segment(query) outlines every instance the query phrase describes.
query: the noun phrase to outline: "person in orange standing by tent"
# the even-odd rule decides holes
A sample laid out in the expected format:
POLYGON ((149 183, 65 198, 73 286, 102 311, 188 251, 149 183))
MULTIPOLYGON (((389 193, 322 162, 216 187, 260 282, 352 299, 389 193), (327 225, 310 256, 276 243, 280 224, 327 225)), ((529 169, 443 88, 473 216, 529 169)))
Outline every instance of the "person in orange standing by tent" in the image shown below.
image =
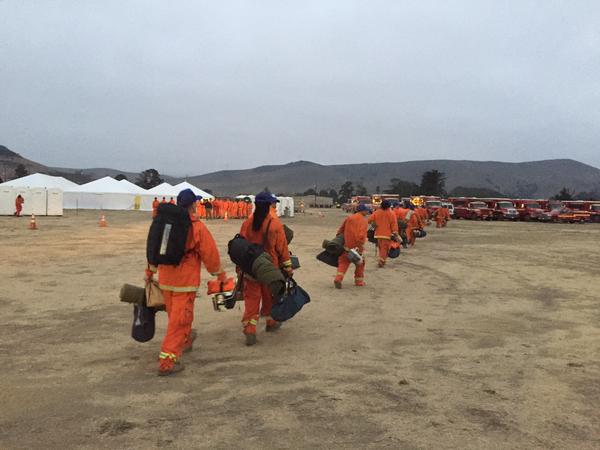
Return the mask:
POLYGON ((163 195, 161 202, 161 203, 165 204, 163 203, 167 203, 166 199, 163 195))
POLYGON ((160 203, 159 202, 156 196, 154 199, 152 203, 152 218, 154 218, 156 217, 158 212, 157 210, 160 203))
POLYGON ((200 284, 201 264, 205 266, 208 272, 217 277, 219 281, 226 281, 226 274, 221 267, 218 249, 210 232, 206 227, 195 215, 197 197, 189 188, 180 192, 177 198, 177 205, 187 209, 192 222, 188 233, 185 256, 179 265, 158 265, 158 267, 149 267, 146 271, 146 279, 151 279, 157 270, 159 286, 163 293, 168 317, 168 325, 159 356, 159 363, 158 374, 162 376, 178 372, 183 369, 180 359, 183 353, 191 349, 196 336, 192 329, 195 296, 200 284))
POLYGON ((391 239, 397 239, 398 233, 398 227, 396 215, 390 209, 391 205, 388 200, 383 200, 379 209, 373 213, 367 222, 375 224, 375 237, 377 240, 377 246, 379 250, 378 267, 384 267, 387 259, 391 243, 391 239))
POLYGON ((15 211, 14 216, 19 217, 21 216, 22 208, 23 210, 24 198, 19 194, 18 194, 15 200, 15 211))
POLYGON ((171 197, 169 203, 171 204, 175 204, 175 201, 173 197, 171 197))
MULTIPOLYGON (((241 227, 240 235, 252 243, 262 245, 264 249, 271 257, 274 265, 284 270, 290 278, 293 274, 292 265, 283 226, 278 218, 272 216, 271 211, 278 200, 271 192, 261 192, 256 197, 255 201, 256 209, 253 215, 244 221, 241 227)), ((243 331, 246 337, 246 345, 253 345, 257 342, 256 333, 258 321, 261 316, 266 318, 266 332, 277 330, 281 324, 270 317, 273 300, 269 287, 258 282, 246 275, 244 282, 243 296, 244 300, 244 311, 242 319, 243 331)))
POLYGON ((220 200, 216 198, 212 200, 212 217, 213 219, 217 219, 220 218, 220 200))
POLYGON ((367 234, 368 224, 365 217, 372 212, 366 205, 361 203, 356 207, 356 212, 346 218, 336 233, 338 235, 343 234, 344 238, 344 247, 346 251, 338 258, 338 264, 337 273, 334 279, 334 287, 341 290, 344 276, 348 269, 351 263, 348 257, 348 251, 355 248, 363 258, 362 263, 356 265, 354 276, 355 286, 364 286, 365 259, 364 252, 364 246, 367 239, 367 234))

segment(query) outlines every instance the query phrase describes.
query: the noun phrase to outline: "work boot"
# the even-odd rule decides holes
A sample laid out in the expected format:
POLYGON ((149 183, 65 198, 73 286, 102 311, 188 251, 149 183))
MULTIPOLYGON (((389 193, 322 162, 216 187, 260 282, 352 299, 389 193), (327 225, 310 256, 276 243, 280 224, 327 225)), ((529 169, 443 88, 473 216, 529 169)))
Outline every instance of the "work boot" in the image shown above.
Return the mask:
POLYGON ((342 282, 337 280, 334 280, 334 287, 337 289, 342 289, 342 282))
POLYGON ((182 363, 178 361, 174 361, 173 359, 169 358, 161 359, 160 358, 158 372, 158 376, 167 376, 183 371, 185 367, 182 363))
POLYGON ((184 345, 182 352, 184 353, 191 352, 193 349, 193 343, 197 337, 197 333, 196 330, 192 330, 185 344, 184 345))
POLYGON ((266 326, 266 332, 272 332, 276 331, 280 329, 282 324, 280 322, 273 320, 268 320, 266 326))
POLYGON ((256 344, 257 343, 257 339, 256 334, 245 334, 246 340, 245 345, 248 346, 252 346, 256 344))
POLYGON ((356 282, 355 280, 355 286, 361 287, 366 286, 365 282, 361 280, 357 280, 356 282))

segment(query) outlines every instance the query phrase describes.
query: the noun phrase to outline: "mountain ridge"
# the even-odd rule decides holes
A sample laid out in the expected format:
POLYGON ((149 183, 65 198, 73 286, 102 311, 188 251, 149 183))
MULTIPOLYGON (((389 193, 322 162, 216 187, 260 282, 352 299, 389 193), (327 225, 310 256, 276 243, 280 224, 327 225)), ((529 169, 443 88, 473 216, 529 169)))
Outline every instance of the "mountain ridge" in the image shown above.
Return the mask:
MULTIPOLYGON (((569 158, 519 162, 485 161, 440 159, 436 160, 417 160, 401 162, 360 163, 327 165, 304 160, 300 160, 278 165, 264 165, 248 169, 228 169, 184 178, 161 174, 162 178, 173 184, 185 179, 203 189, 209 189, 218 195, 227 196, 248 193, 255 193, 267 187, 273 192, 290 194, 303 192, 311 188, 338 190, 345 181, 363 184, 370 192, 385 191, 393 177, 419 184, 422 172, 435 169, 446 174, 446 189, 449 191, 456 187, 485 188, 501 192, 514 197, 549 197, 565 187, 574 192, 594 192, 600 194, 600 169, 569 158)), ((5 181, 14 177, 14 170, 18 164, 23 164, 30 173, 38 172, 63 176, 77 182, 82 183, 106 176, 126 175, 133 183, 139 173, 109 168, 92 168, 82 169, 49 167, 26 158, 0 144, 0 175, 5 181)))

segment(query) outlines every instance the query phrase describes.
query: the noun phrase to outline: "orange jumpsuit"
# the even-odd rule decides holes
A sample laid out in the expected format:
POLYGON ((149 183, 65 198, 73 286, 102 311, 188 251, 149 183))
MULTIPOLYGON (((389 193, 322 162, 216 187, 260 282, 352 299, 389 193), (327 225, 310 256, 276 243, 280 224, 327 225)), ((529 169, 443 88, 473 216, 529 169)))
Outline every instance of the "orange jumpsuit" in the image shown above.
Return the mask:
MULTIPOLYGON (((402 207, 398 207, 394 209, 394 213, 397 219, 397 221, 400 225, 400 222, 407 224, 408 222, 406 218, 407 215, 410 210, 410 209, 402 207)), ((406 241, 408 241, 409 237, 408 235, 407 228, 406 228, 402 231, 399 224, 399 232, 406 241)))
POLYGON ((190 214, 192 221, 186 245, 186 253, 179 265, 159 265, 157 269, 159 286, 163 292, 168 319, 167 330, 161 348, 159 359, 161 364, 172 364, 180 357, 185 346, 190 344, 189 338, 191 331, 196 293, 200 285, 201 266, 203 263, 209 273, 214 274, 224 275, 221 266, 219 253, 212 235, 205 225, 194 216, 190 214))
MULTIPOLYGON (((264 220, 260 230, 256 231, 252 228, 253 215, 245 220, 241 226, 240 235, 252 243, 264 245, 264 251, 271 256, 276 267, 291 267, 291 261, 283 226, 277 217, 272 217, 269 213, 264 220)), ((270 318, 273 299, 268 286, 260 283, 246 275, 244 281, 243 295, 244 299, 244 311, 242 321, 244 334, 256 334, 256 329, 260 315, 267 318, 267 326, 276 322, 270 318)))
POLYGON ((407 229, 406 231, 409 241, 409 246, 414 246, 416 240, 415 231, 422 229, 421 221, 418 215, 415 210, 408 210, 411 211, 405 215, 408 217, 407 229))
POLYGON ((14 214, 15 216, 20 217, 22 210, 24 201, 23 197, 19 195, 19 196, 16 197, 15 202, 15 208, 16 210, 14 214))
POLYGON ((157 215, 157 209, 160 203, 159 202, 157 199, 153 199, 155 200, 152 203, 152 218, 155 218, 157 215))
POLYGON ((391 236, 394 234, 398 235, 398 229, 397 218, 391 209, 378 209, 369 218, 368 223, 375 223, 375 237, 377 240, 377 244, 379 251, 379 265, 383 266, 387 259, 391 243, 391 236))
MULTIPOLYGON (((364 245, 367 239, 367 232, 368 226, 366 218, 360 212, 353 214, 345 219, 336 234, 344 234, 344 246, 346 250, 357 248, 360 254, 363 255, 363 260, 361 264, 356 266, 354 274, 355 285, 364 286, 365 261, 364 257, 364 245)), ((338 259, 338 267, 335 281, 341 283, 351 263, 345 251, 338 259)))
POLYGON ((423 227, 429 224, 429 214, 426 208, 418 207, 415 211, 418 215, 421 220, 423 227))
POLYGON ((445 207, 440 207, 436 212, 436 217, 435 215, 436 223, 436 228, 441 228, 446 226, 446 222, 449 220, 449 213, 447 208, 445 207))

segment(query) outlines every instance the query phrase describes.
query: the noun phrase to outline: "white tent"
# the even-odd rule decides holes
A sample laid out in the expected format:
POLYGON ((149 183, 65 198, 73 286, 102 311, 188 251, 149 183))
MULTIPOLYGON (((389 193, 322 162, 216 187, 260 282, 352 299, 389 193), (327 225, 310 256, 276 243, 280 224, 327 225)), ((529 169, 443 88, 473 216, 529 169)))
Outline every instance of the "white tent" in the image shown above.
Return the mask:
POLYGON ((38 215, 63 215, 63 189, 69 187, 78 185, 63 178, 37 173, 0 184, 0 215, 12 215, 15 210, 15 199, 20 194, 24 199, 22 214, 27 215, 33 214, 38 215))
POLYGON ((48 175, 39 173, 35 173, 27 176, 5 182, 5 183, 0 184, 0 186, 23 187, 52 189, 50 188, 66 190, 70 188, 77 187, 78 185, 62 177, 48 175))
POLYGON ((147 189, 147 193, 157 197, 161 200, 160 196, 161 197, 166 197, 167 201, 171 197, 177 198, 176 197, 180 191, 169 183, 165 182, 148 190, 147 189))
POLYGON ((64 207, 68 209, 96 209, 119 210, 127 210, 140 209, 141 205, 141 196, 135 192, 128 186, 108 176, 89 183, 69 189, 65 190, 64 197, 64 207))
POLYGON ((190 189, 198 196, 202 196, 203 199, 212 199, 216 198, 212 195, 202 190, 191 184, 186 181, 184 181, 174 186, 174 187, 177 191, 177 193, 185 189, 190 189))

